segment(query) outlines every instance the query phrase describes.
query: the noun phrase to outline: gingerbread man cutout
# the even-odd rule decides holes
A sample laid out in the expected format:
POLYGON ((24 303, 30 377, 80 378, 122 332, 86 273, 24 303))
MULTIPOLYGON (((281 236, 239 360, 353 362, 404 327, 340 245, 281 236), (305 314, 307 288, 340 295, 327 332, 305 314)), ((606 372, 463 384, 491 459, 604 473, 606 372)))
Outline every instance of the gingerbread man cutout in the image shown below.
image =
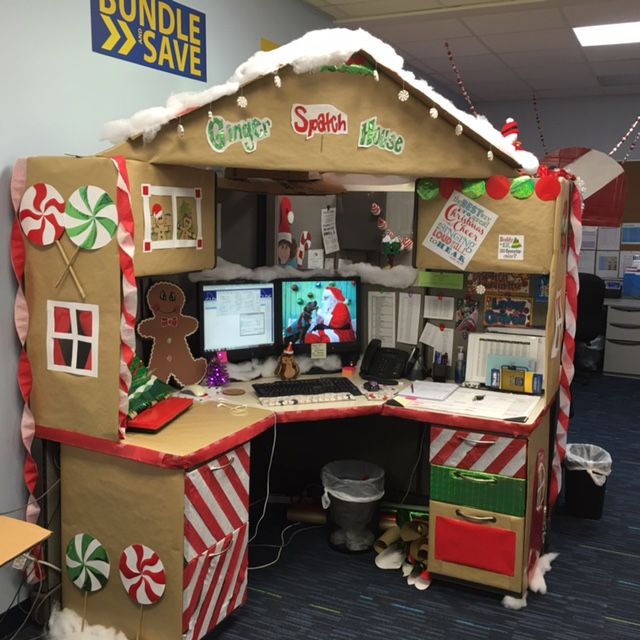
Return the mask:
POLYGON ((153 284, 147 294, 147 303, 154 316, 140 322, 137 327, 139 335, 154 341, 148 366, 151 372, 167 384, 171 376, 182 386, 198 383, 204 377, 207 363, 205 358, 194 359, 187 343, 186 338, 198 329, 198 319, 181 314, 186 300, 182 289, 173 283, 161 282, 153 284))

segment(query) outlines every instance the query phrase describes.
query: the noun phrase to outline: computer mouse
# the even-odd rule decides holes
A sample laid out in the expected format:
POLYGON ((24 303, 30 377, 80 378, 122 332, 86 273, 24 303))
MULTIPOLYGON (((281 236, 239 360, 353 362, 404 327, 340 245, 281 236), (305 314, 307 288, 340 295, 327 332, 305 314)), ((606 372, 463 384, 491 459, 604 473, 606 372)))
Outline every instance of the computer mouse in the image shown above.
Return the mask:
POLYGON ((195 397, 203 397, 207 395, 207 389, 199 384, 191 384, 193 385, 188 385, 182 388, 181 393, 184 394, 191 395, 195 397))

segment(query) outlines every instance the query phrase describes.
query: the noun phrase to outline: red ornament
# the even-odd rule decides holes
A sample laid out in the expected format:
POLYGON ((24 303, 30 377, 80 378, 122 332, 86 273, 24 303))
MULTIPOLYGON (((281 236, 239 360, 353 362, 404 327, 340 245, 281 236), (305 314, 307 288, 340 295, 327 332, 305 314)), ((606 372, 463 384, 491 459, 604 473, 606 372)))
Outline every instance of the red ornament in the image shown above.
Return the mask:
POLYGON ((439 191, 440 191, 441 198, 448 199, 452 194, 454 190, 461 192, 462 190, 462 180, 455 178, 445 178, 440 181, 439 191))
POLYGON ((535 188, 535 192, 538 198, 544 201, 551 201, 556 199, 559 195, 561 191, 561 185, 557 175, 548 175, 539 179, 536 183, 535 188))
POLYGON ((509 192, 511 184, 509 179, 504 176, 491 176, 486 183, 486 192, 493 200, 500 200, 505 198, 509 192))

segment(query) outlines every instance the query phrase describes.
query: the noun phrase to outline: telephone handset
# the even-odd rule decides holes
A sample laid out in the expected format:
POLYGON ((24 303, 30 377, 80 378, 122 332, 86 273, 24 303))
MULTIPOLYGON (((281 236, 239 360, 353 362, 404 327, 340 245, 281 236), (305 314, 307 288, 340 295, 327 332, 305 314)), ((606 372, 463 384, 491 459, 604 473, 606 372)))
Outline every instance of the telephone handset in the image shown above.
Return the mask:
POLYGON ((405 371, 409 354, 404 351, 399 349, 382 347, 379 339, 371 340, 364 353, 360 367, 360 376, 365 379, 374 380, 382 384, 386 384, 393 385, 398 383, 398 378, 402 377, 405 371))

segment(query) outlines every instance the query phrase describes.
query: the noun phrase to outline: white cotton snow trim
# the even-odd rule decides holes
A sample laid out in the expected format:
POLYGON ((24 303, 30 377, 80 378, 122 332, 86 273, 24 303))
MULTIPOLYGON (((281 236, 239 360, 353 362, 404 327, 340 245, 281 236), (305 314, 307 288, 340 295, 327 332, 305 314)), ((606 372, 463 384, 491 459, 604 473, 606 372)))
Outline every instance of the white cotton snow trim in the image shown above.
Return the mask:
POLYGON ((416 78, 413 73, 403 68, 404 61, 391 46, 362 29, 333 28, 312 31, 272 51, 259 51, 239 66, 226 83, 208 88, 201 92, 185 92, 172 95, 164 107, 155 107, 139 111, 130 118, 111 121, 103 127, 102 138, 116 144, 141 134, 146 142, 153 139, 162 126, 186 111, 198 108, 238 91, 241 87, 263 76, 277 72, 280 68, 290 65, 296 74, 318 71, 323 65, 339 65, 345 63, 355 52, 364 51, 380 64, 398 75, 404 82, 406 87, 415 89, 435 103, 439 109, 447 112, 465 127, 474 131, 492 145, 518 162, 526 173, 534 174, 538 167, 538 159, 527 151, 517 151, 483 115, 474 116, 461 110, 431 87, 427 81, 416 78))
MULTIPOLYGON (((552 562, 558 557, 559 553, 548 553, 539 557, 533 570, 529 583, 529 590, 532 592, 546 594, 547 590, 547 586, 543 576, 550 571, 552 562)), ((510 596, 505 596, 502 600, 502 604, 505 608, 517 610, 527 606, 527 594, 526 591, 522 598, 517 598, 510 596)))
POLYGON ((122 633, 112 628, 108 628, 101 625, 90 625, 86 623, 82 630, 82 618, 75 612, 66 608, 62 610, 56 609, 52 612, 49 622, 48 640, 127 640, 127 637, 122 633))
POLYGON ((264 282, 268 282, 281 278, 326 278, 336 274, 345 277, 359 276, 363 283, 385 286, 385 287, 403 289, 414 285, 419 271, 411 267, 399 265, 389 269, 385 269, 366 263, 355 263, 342 268, 336 271, 328 270, 299 270, 293 267, 280 266, 260 267, 252 269, 218 258, 216 268, 189 274, 189 279, 194 282, 203 281, 223 281, 240 279, 264 282))
MULTIPOLYGON (((262 361, 258 359, 254 359, 240 363, 227 363, 226 367, 230 377, 234 380, 241 381, 247 381, 262 377, 273 377, 277 364, 277 359, 270 357, 262 361)), ((313 360, 307 356, 297 356, 295 358, 301 373, 307 373, 313 368, 319 368, 323 370, 332 372, 339 371, 343 365, 338 355, 331 355, 323 360, 313 360)))

